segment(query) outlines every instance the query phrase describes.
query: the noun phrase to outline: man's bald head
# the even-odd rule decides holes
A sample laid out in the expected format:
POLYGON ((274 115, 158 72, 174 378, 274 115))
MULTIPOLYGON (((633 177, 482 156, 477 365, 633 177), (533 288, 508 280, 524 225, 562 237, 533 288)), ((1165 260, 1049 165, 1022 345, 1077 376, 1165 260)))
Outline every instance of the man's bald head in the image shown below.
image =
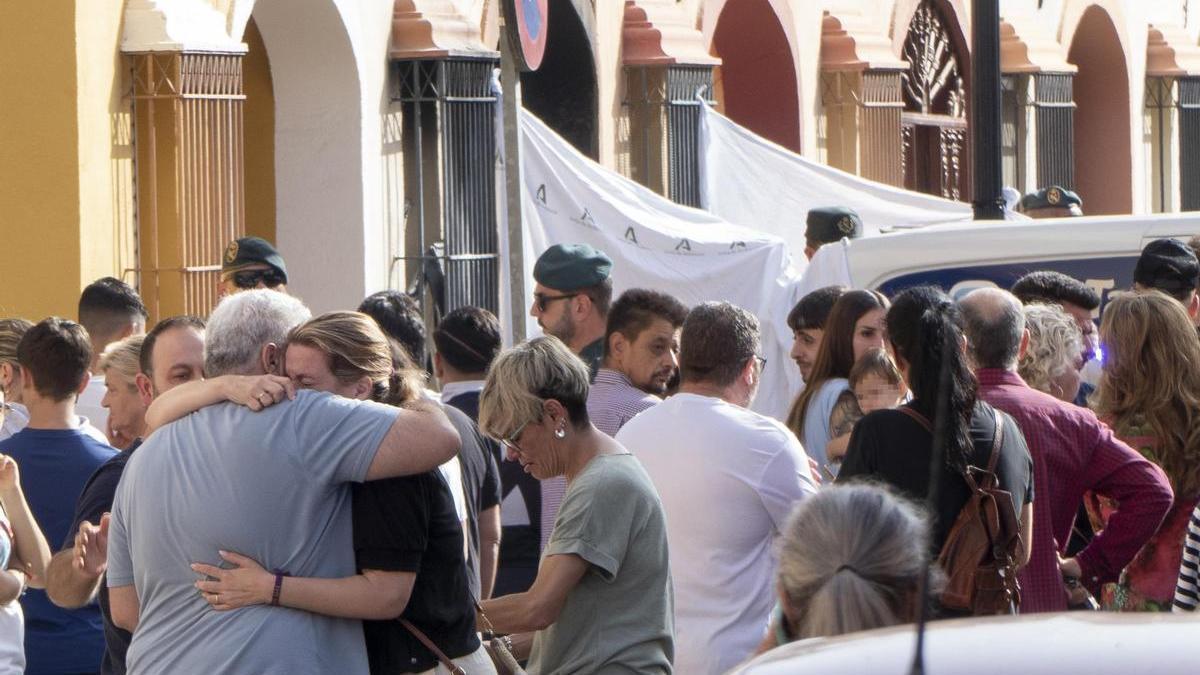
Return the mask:
POLYGON ((1012 293, 995 288, 984 288, 971 292, 958 302, 966 323, 965 331, 969 344, 971 359, 977 369, 989 368, 1015 370, 1020 352, 1022 339, 1025 331, 1025 321, 1021 303, 1012 293))

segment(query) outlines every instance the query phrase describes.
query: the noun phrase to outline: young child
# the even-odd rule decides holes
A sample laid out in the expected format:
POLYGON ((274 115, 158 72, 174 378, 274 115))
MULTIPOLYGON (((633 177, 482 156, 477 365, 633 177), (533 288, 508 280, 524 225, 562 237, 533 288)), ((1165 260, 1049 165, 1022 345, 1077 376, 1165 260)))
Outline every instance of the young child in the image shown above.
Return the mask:
POLYGON ((831 434, 833 438, 826 447, 827 457, 839 461, 845 454, 854 424, 866 414, 878 410, 897 407, 905 401, 908 393, 900 371, 888 353, 879 347, 866 352, 854 366, 849 375, 850 390, 840 396, 831 413, 831 434))

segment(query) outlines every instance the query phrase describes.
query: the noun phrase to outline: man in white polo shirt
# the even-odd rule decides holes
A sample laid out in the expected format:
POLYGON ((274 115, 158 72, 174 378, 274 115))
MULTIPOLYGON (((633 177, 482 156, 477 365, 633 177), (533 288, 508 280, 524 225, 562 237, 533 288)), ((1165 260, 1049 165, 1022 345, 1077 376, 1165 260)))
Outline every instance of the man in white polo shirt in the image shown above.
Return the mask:
POLYGON ((680 361, 681 383, 679 393, 628 421, 615 438, 637 456, 653 480, 667 516, 671 572, 675 587, 676 672, 702 675, 723 673, 749 657, 763 637, 775 599, 775 563, 772 544, 796 503, 816 490, 806 454, 793 434, 780 422, 747 410, 757 390, 765 360, 760 357, 759 323, 752 314, 728 303, 704 303, 691 311, 682 328, 680 361))

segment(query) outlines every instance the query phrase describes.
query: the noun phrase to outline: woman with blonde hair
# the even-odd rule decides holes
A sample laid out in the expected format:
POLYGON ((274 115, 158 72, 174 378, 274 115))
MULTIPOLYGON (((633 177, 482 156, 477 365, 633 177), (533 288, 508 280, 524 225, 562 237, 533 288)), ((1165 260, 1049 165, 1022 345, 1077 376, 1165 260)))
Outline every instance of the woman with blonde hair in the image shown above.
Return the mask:
MULTIPOLYGON (((830 485, 797 506, 783 528, 779 557, 779 605, 769 634, 759 652, 797 640, 815 637, 827 637, 916 621, 921 605, 919 586, 927 563, 925 550, 929 547, 930 529, 927 517, 916 505, 904 499, 885 486, 868 483, 830 485)), ((925 602, 934 597, 942 579, 936 569, 931 568, 932 580, 925 602)))
MULTIPOLYGON (((356 484, 353 491, 353 538, 359 575, 337 579, 289 577, 279 571, 268 571, 252 559, 235 553, 219 552, 229 568, 196 563, 193 568, 201 577, 195 586, 214 609, 224 611, 252 605, 277 605, 331 616, 362 619, 371 673, 449 672, 455 666, 486 675, 495 671, 475 632, 475 613, 465 561, 463 532, 448 483, 438 469, 423 474, 356 484)), ((298 326, 289 334, 284 358, 287 374, 296 388, 317 390, 348 398, 381 402, 399 406, 411 405, 423 395, 424 375, 402 350, 394 353, 387 337, 370 317, 357 312, 330 312, 298 326)), ((173 406, 165 416, 171 420, 192 411, 173 406)), ((215 379, 209 387, 215 392, 237 389, 215 379)))
MULTIPOLYGON (((1104 356, 1100 381, 1092 402, 1095 411, 1128 444, 1164 470, 1176 497, 1157 533, 1146 543, 1116 582, 1103 588, 1102 606, 1119 611, 1170 611, 1182 554, 1182 546, 1189 518, 1200 497, 1200 347, 1193 324, 1181 304, 1159 291, 1145 293, 1124 294, 1110 301, 1103 313, 1100 332, 1104 356)), ((1094 495, 1087 502, 1094 525, 1102 528, 1111 510, 1109 501, 1094 495)))
POLYGON ((534 583, 528 591, 482 602, 481 625, 511 635, 512 650, 520 657, 528 653, 530 673, 670 673, 674 653, 672 599, 664 512, 657 492, 641 464, 617 441, 593 427, 587 413, 589 370, 558 338, 539 337, 505 352, 492 364, 480 400, 480 423, 484 432, 503 443, 509 456, 540 480, 565 475, 568 487, 534 583))
POLYGON ((1079 391, 1083 364, 1082 349, 1082 336, 1074 319, 1058 306, 1048 305, 1028 305, 1023 308, 1029 337, 1028 347, 1018 362, 1018 372, 1029 386, 1068 403, 1073 403, 1079 391))
POLYGON ((100 357, 99 368, 105 379, 105 391, 100 404, 109 411, 106 433, 109 444, 124 451, 147 433, 145 414, 150 402, 148 397, 143 397, 136 384, 136 378, 140 368, 140 354, 145 335, 128 337, 110 344, 100 357))

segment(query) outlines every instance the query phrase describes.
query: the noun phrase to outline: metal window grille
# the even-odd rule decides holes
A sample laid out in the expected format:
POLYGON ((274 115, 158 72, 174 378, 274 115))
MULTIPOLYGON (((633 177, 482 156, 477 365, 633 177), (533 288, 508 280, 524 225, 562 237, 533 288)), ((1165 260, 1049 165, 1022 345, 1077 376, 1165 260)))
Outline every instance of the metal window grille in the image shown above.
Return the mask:
POLYGON ((1177 95, 1176 79, 1169 77, 1146 77, 1144 109, 1148 124, 1147 131, 1152 164, 1153 211, 1158 212, 1167 212, 1171 210, 1172 198, 1170 194, 1171 148, 1172 139, 1167 134, 1171 126, 1174 109, 1181 106, 1181 102, 1177 95))
POLYGON ((222 252, 229 241, 244 235, 244 191, 242 54, 176 53, 132 54, 138 235, 138 286, 153 320, 176 314, 207 315, 216 304, 222 252))
POLYGON ((423 302, 426 289, 432 296, 434 321, 447 312, 469 304, 499 312, 499 266, 495 179, 495 107, 497 102, 490 85, 496 58, 405 61, 392 62, 392 99, 401 103, 405 160, 406 229, 416 233, 404 251, 392 251, 392 262, 411 262, 410 287, 423 302))
POLYGON ((1178 79, 1178 85, 1180 149, 1181 209, 1187 211, 1200 210, 1200 78, 1189 77, 1178 79))
POLYGON ((630 121, 631 135, 631 172, 635 179, 652 188, 663 192, 676 203, 700 207, 699 132, 701 99, 714 105, 712 68, 708 66, 672 66, 664 67, 637 66, 626 68, 627 94, 625 104, 630 121))
POLYGON ((1037 135, 1037 159, 1038 187, 1055 185, 1074 190, 1074 130, 1073 74, 1040 73, 1034 76, 1035 96, 1034 100, 1037 135))

